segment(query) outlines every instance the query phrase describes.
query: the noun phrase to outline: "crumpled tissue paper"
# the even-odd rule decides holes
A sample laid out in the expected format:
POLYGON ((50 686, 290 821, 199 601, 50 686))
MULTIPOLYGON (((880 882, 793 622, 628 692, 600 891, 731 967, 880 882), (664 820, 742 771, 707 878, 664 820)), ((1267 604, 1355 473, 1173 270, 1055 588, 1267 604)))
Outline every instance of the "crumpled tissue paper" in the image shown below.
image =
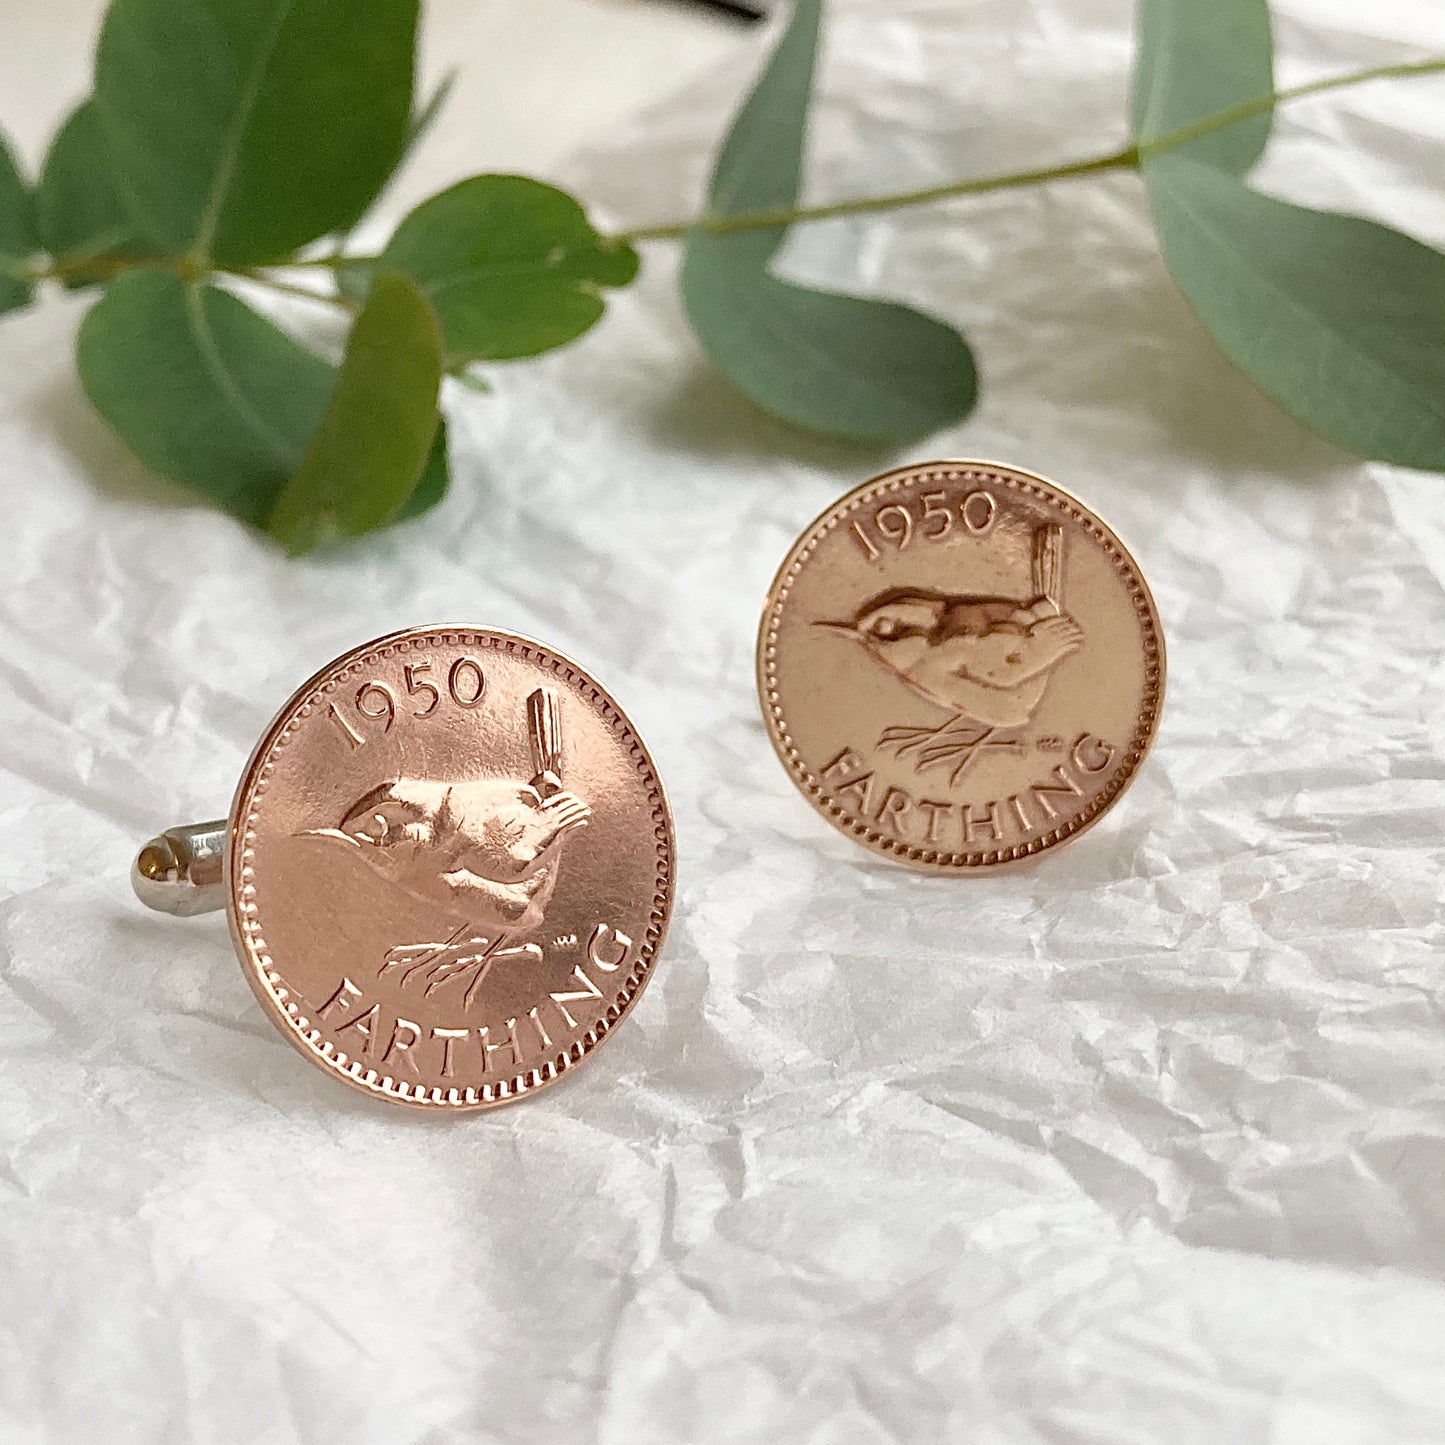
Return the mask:
MULTIPOLYGON (((52 306, 0 328, 0 471, 9 501, 0 547, 0 1100, 0 1437, 12 1442, 308 1442, 419 1445, 555 1440, 1386 1445, 1445 1441, 1445 1030, 1441 867, 1445 812, 1445 483, 1352 459, 1306 433, 1230 368, 1166 278, 1135 178, 1122 174, 806 229, 784 256, 790 275, 919 303, 961 326, 979 351, 984 399, 972 420, 904 455, 859 455, 763 419, 702 361, 674 297, 675 251, 650 248, 642 281, 583 344, 539 363, 495 370, 495 395, 453 394, 454 491, 423 523, 303 562, 142 474, 81 399, 67 350, 81 301, 52 306), (315 666, 371 634, 431 621, 471 621, 530 633, 576 656, 614 691, 649 740, 677 810, 681 883, 670 940, 649 994, 597 1058, 538 1100, 480 1117, 423 1118, 353 1094, 302 1061, 259 1012, 217 918, 178 922, 141 911, 126 881, 133 846, 161 826, 223 812, 247 752, 275 708, 315 666), (957 880, 917 876, 850 846, 797 797, 766 743, 752 687, 753 630, 771 572, 802 525, 873 471, 927 454, 997 457, 1055 476, 1122 533, 1153 585, 1169 639, 1171 681, 1158 743, 1135 786, 1096 830, 1027 871, 957 880)), ((1120 0, 837 0, 823 68, 809 194, 850 196, 1100 152, 1121 140, 1132 36, 1120 0)), ((1375 215, 1444 244, 1439 83, 1388 83, 1289 107, 1260 181, 1280 194, 1375 215)), ((761 52, 742 44, 736 60, 578 157, 565 178, 613 225, 669 220, 697 205, 714 145, 761 52)), ((1277 8, 1283 82, 1422 54, 1445 40, 1433 0, 1288 0, 1277 8)))

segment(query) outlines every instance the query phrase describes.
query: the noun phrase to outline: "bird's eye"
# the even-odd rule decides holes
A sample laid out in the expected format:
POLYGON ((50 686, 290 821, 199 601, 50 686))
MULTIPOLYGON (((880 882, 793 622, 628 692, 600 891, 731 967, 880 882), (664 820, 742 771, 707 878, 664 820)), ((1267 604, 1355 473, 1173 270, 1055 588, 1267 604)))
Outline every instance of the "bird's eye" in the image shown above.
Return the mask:
POLYGON ((382 844, 388 840, 390 828, 386 815, 378 811, 371 815, 354 830, 357 837, 369 843, 382 844))
POLYGON ((899 618, 885 617, 877 620, 871 630, 874 637, 881 641, 889 642, 898 640, 915 632, 917 630, 899 618))

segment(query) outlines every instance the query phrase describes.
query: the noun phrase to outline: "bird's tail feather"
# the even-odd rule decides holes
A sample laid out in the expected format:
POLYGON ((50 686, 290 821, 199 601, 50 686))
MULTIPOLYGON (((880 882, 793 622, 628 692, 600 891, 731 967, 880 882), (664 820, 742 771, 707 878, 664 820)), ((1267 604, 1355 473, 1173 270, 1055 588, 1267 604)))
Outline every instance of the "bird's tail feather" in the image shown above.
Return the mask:
POLYGON ((1051 604, 1056 611, 1061 609, 1064 529, 1058 524, 1049 524, 1035 529, 1033 540, 1032 569, 1035 597, 1051 604))
POLYGON ((528 696, 528 722, 532 756, 536 774, 533 784, 544 797, 561 789, 561 736, 560 705, 557 693, 549 688, 539 688, 528 696))

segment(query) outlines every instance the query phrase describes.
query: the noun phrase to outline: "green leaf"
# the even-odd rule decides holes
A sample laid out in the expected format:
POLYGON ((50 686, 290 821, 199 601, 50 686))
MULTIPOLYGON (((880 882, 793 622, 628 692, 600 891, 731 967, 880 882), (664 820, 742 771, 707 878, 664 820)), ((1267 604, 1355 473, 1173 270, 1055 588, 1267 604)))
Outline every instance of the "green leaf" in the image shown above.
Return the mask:
MULTIPOLYGON (((369 204, 368 210, 375 207, 415 150, 432 128, 450 96, 460 73, 456 66, 445 72, 424 104, 414 112, 409 123, 403 150, 391 172, 369 204)), ((358 266, 337 270, 334 278, 338 294, 362 304, 370 284, 370 266, 358 266)), ((344 251, 349 243, 351 231, 336 236, 331 248, 336 254, 344 251)))
MULTIPOLYGON (((779 279, 768 268, 787 230, 783 226, 727 235, 695 230, 687 241, 681 277, 682 297, 693 327, 711 360, 746 394, 766 410, 802 427, 859 441, 897 443, 915 439, 966 416, 974 405, 978 385, 972 354, 961 336, 943 323, 901 305, 823 292, 779 279)), ((740 111, 720 153, 710 189, 710 215, 722 217, 792 208, 800 192, 804 140, 821 16, 821 0, 798 0, 792 21, 758 83, 740 111)))
POLYGON ((390 521, 413 495, 432 448, 437 428, 437 403, 442 373, 442 340, 436 317, 422 291, 405 276, 389 272, 379 275, 351 333, 333 394, 303 460, 267 515, 267 529, 294 555, 335 539, 362 535, 390 521))
POLYGON ((377 268, 403 272, 423 287, 442 325, 448 365, 478 360, 502 360, 534 355, 564 345, 590 328, 605 312, 601 289, 628 285, 636 275, 639 260, 631 247, 606 240, 592 227, 579 203, 561 190, 521 176, 487 175, 465 180, 423 203, 403 221, 382 254, 377 268))
POLYGON ((4 141, 0 138, 0 314, 25 306, 33 298, 33 286, 28 278, 26 264, 36 247, 33 223, 33 198, 4 141))
POLYGON ((689 243, 683 281, 689 316, 711 359, 752 399, 775 415, 804 428, 860 442, 899 443, 921 437, 965 415, 972 407, 977 390, 971 356, 961 338, 947 326, 901 305, 817 291, 778 280, 720 238, 695 237, 689 243))
MULTIPOLYGON (((249 524, 261 526, 306 455, 337 384, 338 370, 302 347, 231 294, 209 285, 184 286, 171 272, 134 271, 114 282, 82 323, 77 348, 80 377, 91 402, 137 456, 152 469, 202 493, 249 524)), ((448 485, 445 432, 439 427, 421 476, 396 521, 418 515, 440 500, 448 485)))
POLYGON ((346 229, 361 215, 394 168, 403 150, 410 121, 417 0, 174 0, 113 0, 97 50, 95 101, 118 185, 135 222, 155 245, 171 253, 199 252, 229 266, 279 259, 321 235, 346 229))
POLYGON ((336 372, 229 293, 208 285, 186 286, 168 271, 135 271, 117 280, 84 319, 78 339, 78 364, 83 387, 95 407, 141 460, 158 472, 202 492, 241 519, 259 526, 300 461, 326 407, 336 372))
POLYGON ((445 419, 439 416, 430 451, 414 490, 391 520, 397 524, 415 519, 439 504, 445 495, 450 481, 448 459, 447 430, 445 419))
MULTIPOLYGON (((149 254, 153 250, 140 238, 112 177, 99 120, 92 102, 87 101, 75 109, 51 142, 36 193, 36 224, 40 242, 56 261, 72 268, 109 253, 134 257, 149 254)), ((76 270, 67 275, 63 284, 72 289, 93 283, 99 275, 76 270)))
POLYGON ((1421 469, 1445 471, 1445 256, 1375 222, 1301 207, 1258 194, 1233 177, 1180 153, 1159 157, 1149 167, 1149 200, 1170 272, 1220 346, 1260 387, 1316 432, 1361 455, 1421 469))
POLYGON ((1219 346, 1258 386, 1313 430, 1350 451, 1407 466, 1445 471, 1445 257, 1414 240, 1374 222, 1302 207, 1258 194, 1239 179, 1260 156, 1269 137, 1269 112, 1166 151, 1150 153, 1147 143, 1272 91, 1270 16, 1263 0, 1140 0, 1141 49, 1134 90, 1134 123, 1149 203, 1167 266, 1219 346))
MULTIPOLYGON (((1133 85, 1133 123, 1135 143, 1143 145, 1234 106, 1270 94, 1273 89, 1273 48, 1270 13, 1264 0, 1138 0, 1139 46, 1133 85)), ((1273 113, 1269 111, 1189 143, 1187 150, 1194 160, 1209 162, 1232 174, 1242 175, 1261 157, 1270 133, 1273 113)))

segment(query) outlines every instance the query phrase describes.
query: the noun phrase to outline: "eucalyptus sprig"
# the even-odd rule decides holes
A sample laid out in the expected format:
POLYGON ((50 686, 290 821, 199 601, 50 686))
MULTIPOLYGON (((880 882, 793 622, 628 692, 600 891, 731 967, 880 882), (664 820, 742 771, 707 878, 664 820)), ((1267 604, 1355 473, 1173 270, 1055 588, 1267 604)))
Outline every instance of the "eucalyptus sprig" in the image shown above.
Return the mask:
POLYGON ((0 144, 0 313, 29 304, 40 282, 102 290, 78 333, 78 370, 90 400, 140 459, 299 551, 420 514, 442 497, 448 480, 441 378, 563 347, 604 315, 604 293, 634 281, 641 243, 682 242, 681 294, 696 334, 712 361, 765 410, 810 430, 875 443, 908 442, 967 416, 977 399, 977 374, 967 341, 944 322, 903 305, 806 288, 776 275, 772 261, 792 225, 1120 171, 1139 174, 1168 267, 1218 344, 1262 388, 1313 430, 1366 457, 1445 471, 1445 256, 1381 224, 1282 202, 1246 185, 1280 103, 1350 84, 1445 71, 1445 57, 1375 68, 1276 91, 1266 0, 1141 0, 1130 145, 1088 159, 914 190, 801 207, 804 146, 823 0, 798 0, 791 22, 723 142, 703 215, 604 235, 573 197, 527 177, 486 175, 465 180, 414 208, 378 253, 355 254, 349 238, 443 105, 449 80, 421 107, 412 96, 418 0, 257 0, 112 0, 97 46, 93 92, 55 135, 37 182, 27 182, 0 144), (256 286, 332 307, 348 328, 340 366, 317 356, 245 300, 256 286))

